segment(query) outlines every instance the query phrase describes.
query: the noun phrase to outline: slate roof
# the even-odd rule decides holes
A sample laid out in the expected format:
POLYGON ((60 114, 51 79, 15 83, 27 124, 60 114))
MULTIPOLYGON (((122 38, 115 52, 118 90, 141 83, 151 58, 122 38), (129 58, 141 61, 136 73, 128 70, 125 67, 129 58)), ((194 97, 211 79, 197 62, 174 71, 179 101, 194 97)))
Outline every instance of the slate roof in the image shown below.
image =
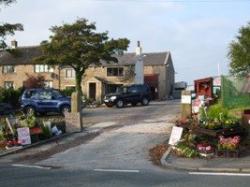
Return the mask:
MULTIPOLYGON (((38 46, 32 46, 30 47, 18 47, 19 53, 20 51, 20 56, 16 57, 8 53, 9 52, 0 51, 0 65, 19 65, 30 64, 34 64, 33 58, 40 56, 42 53, 38 46)), ((171 57, 170 52, 158 52, 156 53, 145 53, 141 56, 143 56, 144 65, 163 65, 169 63, 169 60, 171 60, 171 57)), ((136 61, 136 54, 134 53, 124 53, 124 54, 120 56, 116 56, 117 60, 118 58, 118 63, 109 63, 109 64, 104 61, 101 61, 101 62, 103 66, 107 66, 112 65, 112 66, 117 65, 134 65, 136 61)))
POLYGON ((0 65, 21 65, 30 64, 34 64, 34 62, 32 59, 41 55, 42 53, 38 46, 33 47, 33 46, 31 47, 17 47, 19 56, 12 55, 9 53, 4 51, 0 51, 0 65))

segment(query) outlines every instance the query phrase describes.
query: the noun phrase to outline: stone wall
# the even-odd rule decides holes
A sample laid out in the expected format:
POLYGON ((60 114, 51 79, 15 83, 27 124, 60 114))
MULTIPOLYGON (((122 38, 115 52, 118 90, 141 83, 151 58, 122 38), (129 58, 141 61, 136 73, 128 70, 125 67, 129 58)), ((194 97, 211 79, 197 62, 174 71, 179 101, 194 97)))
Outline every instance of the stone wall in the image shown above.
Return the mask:
POLYGON ((52 73, 35 73, 34 70, 34 65, 16 65, 15 68, 15 72, 13 73, 3 73, 3 66, 0 66, 0 86, 3 87, 4 87, 4 82, 7 81, 13 81, 14 83, 14 88, 19 88, 23 86, 23 82, 28 79, 28 75, 36 76, 40 75, 44 76, 45 80, 48 81, 53 81, 53 83, 52 83, 54 88, 58 88, 59 84, 58 68, 56 67, 54 68, 54 72, 52 73))

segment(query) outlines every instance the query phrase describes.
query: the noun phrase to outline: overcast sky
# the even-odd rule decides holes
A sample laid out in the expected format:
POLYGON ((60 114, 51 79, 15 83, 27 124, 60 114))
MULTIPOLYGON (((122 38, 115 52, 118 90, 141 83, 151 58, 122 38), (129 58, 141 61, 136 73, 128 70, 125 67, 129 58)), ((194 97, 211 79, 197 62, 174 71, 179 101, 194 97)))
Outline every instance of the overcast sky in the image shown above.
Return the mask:
POLYGON ((247 24, 250 20, 250 0, 34 0, 17 0, 17 2, 8 7, 2 8, 0 15, 0 21, 14 23, 19 22, 23 24, 25 31, 17 33, 14 37, 9 37, 8 42, 13 39, 17 40, 20 46, 38 45, 43 40, 47 40, 50 34, 49 28, 54 25, 60 25, 63 23, 70 23, 74 21, 78 18, 86 18, 92 22, 96 22, 98 31, 109 31, 109 35, 114 38, 127 37, 131 42, 128 52, 134 51, 137 39, 141 41, 144 52, 153 52, 170 51, 173 59, 177 81, 187 81, 192 84, 194 79, 218 75, 218 64, 220 64, 220 70, 223 74, 227 74, 228 70, 228 62, 227 55, 229 43, 234 39, 240 27, 247 24))

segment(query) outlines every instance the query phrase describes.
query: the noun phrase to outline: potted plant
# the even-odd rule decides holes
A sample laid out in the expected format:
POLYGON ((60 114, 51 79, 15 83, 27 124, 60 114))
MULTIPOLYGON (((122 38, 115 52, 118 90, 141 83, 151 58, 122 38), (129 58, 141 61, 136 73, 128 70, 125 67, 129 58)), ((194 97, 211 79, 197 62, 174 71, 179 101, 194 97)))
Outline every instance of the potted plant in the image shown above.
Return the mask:
POLYGON ((223 128, 233 128, 239 126, 239 120, 235 117, 231 116, 229 116, 223 120, 222 124, 223 128))
POLYGON ((218 150, 221 151, 236 151, 239 147, 240 141, 240 137, 238 136, 230 137, 226 138, 222 136, 220 136, 219 139, 218 146, 218 150))
POLYGON ((214 149, 212 145, 206 142, 202 142, 204 143, 200 143, 196 145, 197 151, 199 152, 200 156, 206 157, 215 155, 214 154, 214 149))

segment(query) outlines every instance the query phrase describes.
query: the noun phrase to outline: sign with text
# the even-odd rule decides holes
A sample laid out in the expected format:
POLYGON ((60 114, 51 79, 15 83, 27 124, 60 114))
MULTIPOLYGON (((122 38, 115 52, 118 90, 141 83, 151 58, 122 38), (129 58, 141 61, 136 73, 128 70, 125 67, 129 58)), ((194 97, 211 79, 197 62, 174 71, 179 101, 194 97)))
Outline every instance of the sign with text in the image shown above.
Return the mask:
POLYGON ((31 144, 31 141, 30 132, 29 128, 25 127, 27 128, 17 128, 18 138, 18 142, 22 145, 27 145, 31 144))
POLYGON ((183 128, 174 126, 172 129, 171 136, 170 134, 169 144, 172 145, 176 145, 181 138, 183 132, 183 128))
POLYGON ((181 103, 184 104, 191 104, 191 95, 182 95, 181 99, 181 103))

